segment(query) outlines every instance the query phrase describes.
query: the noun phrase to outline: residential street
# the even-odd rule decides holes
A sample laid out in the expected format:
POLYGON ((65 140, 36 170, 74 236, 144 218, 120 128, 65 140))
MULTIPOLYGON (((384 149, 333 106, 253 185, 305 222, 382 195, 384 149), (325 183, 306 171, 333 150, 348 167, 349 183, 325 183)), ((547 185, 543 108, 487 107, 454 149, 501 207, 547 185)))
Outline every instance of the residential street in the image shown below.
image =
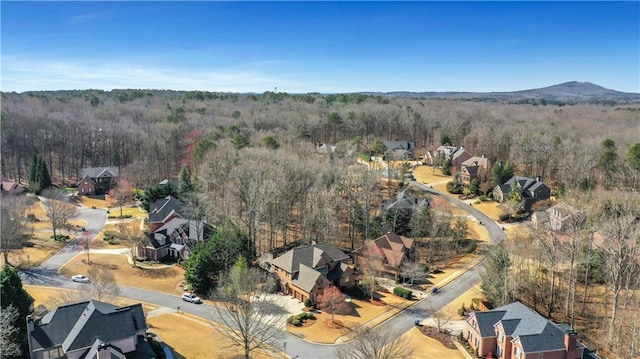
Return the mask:
MULTIPOLYGON (((412 306, 378 326, 377 330, 391 331, 400 335, 412 328, 416 319, 422 320, 430 316, 480 282, 480 274, 484 269, 480 264, 463 273, 445 286, 440 288, 441 292, 435 295, 429 295, 412 306)), ((83 238, 77 238, 39 266, 30 270, 22 271, 21 276, 24 284, 70 288, 80 288, 82 284, 74 283, 69 279, 58 274, 57 270, 78 252, 78 248, 74 249, 74 243, 83 238)), ((137 288, 121 286, 121 296, 138 301, 142 301, 177 310, 204 318, 208 320, 219 321, 215 311, 211 306, 204 304, 195 304, 184 302, 179 296, 137 288)), ((306 358, 328 358, 333 356, 335 345, 311 343, 287 333, 280 348, 282 351, 286 340, 286 354, 291 357, 306 358)), ((482 222, 488 230, 490 236, 493 243, 506 237, 501 227, 481 212, 461 201, 441 193, 423 184, 411 181, 412 185, 431 194, 445 198, 454 205, 466 211, 482 222)), ((97 235, 104 225, 107 217, 106 211, 97 209, 80 208, 79 218, 88 222, 87 228, 91 239, 97 235)))

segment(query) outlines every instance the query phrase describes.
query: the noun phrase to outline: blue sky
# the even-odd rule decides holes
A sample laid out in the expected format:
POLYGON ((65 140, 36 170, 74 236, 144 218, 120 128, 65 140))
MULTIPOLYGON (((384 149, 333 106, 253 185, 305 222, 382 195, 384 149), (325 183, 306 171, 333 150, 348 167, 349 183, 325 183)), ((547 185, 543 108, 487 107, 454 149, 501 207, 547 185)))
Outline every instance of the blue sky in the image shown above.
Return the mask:
POLYGON ((620 91, 640 92, 640 2, 256 2, 13 2, 1 1, 1 41, 2 91, 135 88, 248 92, 261 92, 275 89, 291 93, 317 92, 396 91, 508 91, 542 87, 573 80, 591 82, 620 91))

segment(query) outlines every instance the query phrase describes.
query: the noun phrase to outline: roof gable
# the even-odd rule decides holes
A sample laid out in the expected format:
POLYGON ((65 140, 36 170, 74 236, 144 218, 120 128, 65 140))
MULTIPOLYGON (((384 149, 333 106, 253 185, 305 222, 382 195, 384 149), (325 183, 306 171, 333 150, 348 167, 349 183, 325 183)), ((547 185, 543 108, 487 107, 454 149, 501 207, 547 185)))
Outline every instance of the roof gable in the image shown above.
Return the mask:
POLYGON ((314 268, 325 265, 328 262, 340 261, 348 258, 348 256, 330 243, 321 243, 323 244, 305 246, 294 248, 286 252, 272 261, 273 265, 290 273, 298 272, 299 266, 301 264, 314 268))
POLYGON ((109 167, 97 167, 83 168, 79 170, 78 178, 82 178, 88 176, 92 178, 105 177, 119 177, 119 167, 115 166, 111 166, 109 167))

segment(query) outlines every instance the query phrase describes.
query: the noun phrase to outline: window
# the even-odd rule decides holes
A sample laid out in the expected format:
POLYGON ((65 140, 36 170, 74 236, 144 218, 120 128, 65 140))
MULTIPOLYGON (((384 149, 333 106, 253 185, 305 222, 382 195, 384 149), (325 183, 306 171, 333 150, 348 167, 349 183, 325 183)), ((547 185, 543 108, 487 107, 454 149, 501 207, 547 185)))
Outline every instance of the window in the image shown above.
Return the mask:
POLYGON ((498 331, 498 335, 497 335, 499 343, 500 342, 502 342, 504 338, 504 334, 502 332, 498 331))
POLYGON ((496 353, 498 357, 502 357, 503 350, 501 345, 498 344, 497 347, 496 353))
POLYGON ((348 275, 345 275, 344 280, 345 283, 348 283, 350 279, 348 275))
POLYGON ((518 347, 514 347, 514 353, 516 357, 516 358, 521 359, 522 353, 522 352, 518 347))

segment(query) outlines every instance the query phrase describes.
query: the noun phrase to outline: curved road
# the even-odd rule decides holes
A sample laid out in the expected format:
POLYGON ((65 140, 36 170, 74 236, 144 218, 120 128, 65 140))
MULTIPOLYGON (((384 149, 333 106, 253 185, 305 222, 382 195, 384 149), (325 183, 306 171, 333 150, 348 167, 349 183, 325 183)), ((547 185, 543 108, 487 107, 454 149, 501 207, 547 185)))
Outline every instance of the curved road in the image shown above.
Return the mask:
MULTIPOLYGON (((416 319, 424 319, 430 316, 480 282, 480 277, 483 267, 478 265, 463 274, 446 285, 446 290, 436 295, 429 295, 403 311, 379 325, 375 330, 383 330, 401 334, 411 329, 416 319)), ((80 289, 82 284, 75 283, 58 273, 58 269, 78 253, 78 249, 74 249, 74 244, 82 239, 78 237, 72 242, 39 266, 29 270, 22 270, 21 277, 26 284, 80 289)), ((183 302, 179 296, 143 289, 125 286, 120 286, 121 296, 138 301, 146 302, 170 308, 180 307, 181 311, 209 320, 220 321, 216 312, 211 306, 205 304, 197 305, 183 302)), ((286 340, 286 354, 291 357, 308 358, 324 358, 333 357, 335 345, 311 343, 285 332, 282 349, 286 340)), ((445 195, 423 184, 414 181, 410 184, 430 194, 444 198, 457 207, 469 213, 484 224, 488 231, 493 243, 507 238, 502 229, 486 215, 469 205, 457 199, 445 195)), ((89 233, 89 238, 93 239, 100 231, 104 225, 107 217, 106 210, 81 208, 79 217, 88 222, 86 229, 89 233)))

